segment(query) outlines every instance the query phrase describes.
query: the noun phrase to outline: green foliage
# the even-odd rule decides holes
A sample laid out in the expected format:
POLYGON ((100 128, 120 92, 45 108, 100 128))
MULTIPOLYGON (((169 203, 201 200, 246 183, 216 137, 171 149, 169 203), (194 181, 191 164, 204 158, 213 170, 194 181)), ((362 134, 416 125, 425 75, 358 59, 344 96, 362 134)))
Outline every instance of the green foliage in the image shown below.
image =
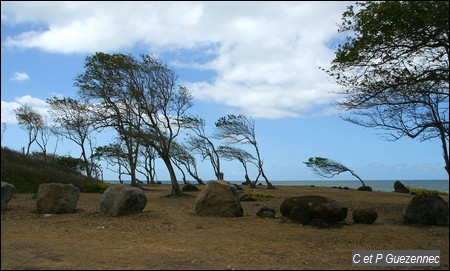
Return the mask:
POLYGON ((89 183, 83 186, 82 191, 80 192, 91 193, 102 193, 108 188, 114 186, 114 185, 108 183, 100 182, 92 182, 94 183, 89 183))
POLYGON ((302 162, 308 167, 312 169, 314 173, 321 177, 330 178, 334 177, 334 176, 344 172, 348 172, 358 179, 361 183, 363 187, 365 184, 361 178, 353 171, 342 164, 333 160, 327 158, 317 157, 310 157, 307 162, 302 162))
POLYGON ((270 198, 274 198, 274 196, 273 195, 268 193, 264 193, 252 190, 248 190, 244 192, 244 195, 249 196, 247 197, 253 198, 257 200, 270 198))
POLYGON ((449 9, 449 1, 367 1, 356 3, 356 8, 350 5, 344 15, 338 32, 347 34, 345 43, 339 45, 330 69, 325 71, 343 88, 338 93, 346 96, 335 103, 340 108, 353 116, 343 116, 344 120, 364 127, 385 129, 384 138, 390 140, 397 140, 403 137, 424 141, 437 138, 443 143, 442 147, 447 173, 450 169, 448 149, 449 133, 449 9))
POLYGON ((448 195, 448 193, 446 192, 435 190, 426 189, 422 188, 408 188, 410 192, 411 195, 415 195, 419 196, 429 194, 446 195, 448 195))
MULTIPOLYGON (((27 157, 19 152, 3 147, 1 149, 1 180, 13 184, 16 188, 16 193, 37 193, 37 192, 41 183, 70 183, 79 188, 81 192, 100 192, 105 189, 107 185, 100 181, 94 179, 90 179, 71 168, 67 168, 58 164, 58 162, 49 163, 39 159, 35 159, 32 157, 27 157)), ((52 159, 52 161, 58 161, 58 159, 52 159)))

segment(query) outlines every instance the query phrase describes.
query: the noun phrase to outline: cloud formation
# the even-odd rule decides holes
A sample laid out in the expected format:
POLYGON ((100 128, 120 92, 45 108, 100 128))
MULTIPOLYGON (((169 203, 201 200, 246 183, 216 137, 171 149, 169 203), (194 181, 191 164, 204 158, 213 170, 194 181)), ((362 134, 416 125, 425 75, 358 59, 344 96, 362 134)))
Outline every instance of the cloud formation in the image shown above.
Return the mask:
POLYGON ((334 56, 334 49, 329 45, 337 39, 337 26, 348 2, 132 2, 39 2, 8 2, 2 5, 2 23, 12 26, 30 24, 30 29, 13 36, 7 36, 4 45, 8 48, 35 48, 52 53, 83 53, 127 51, 137 47, 146 49, 151 54, 174 53, 189 49, 202 57, 193 61, 181 54, 172 64, 178 67, 212 71, 216 75, 209 80, 193 82, 186 78, 197 99, 227 105, 231 111, 250 115, 254 117, 269 118, 295 117, 316 114, 337 97, 332 92, 337 90, 337 86, 328 81, 325 73, 318 67, 327 67, 334 56))
POLYGON ((10 81, 15 81, 20 82, 28 80, 30 80, 29 75, 24 72, 15 72, 11 78, 10 77, 10 81))
POLYGON ((15 98, 15 100, 11 102, 1 101, 1 123, 17 124, 17 121, 14 110, 20 107, 25 105, 29 106, 38 112, 45 120, 50 118, 47 105, 45 101, 41 99, 33 97, 29 95, 19 97, 15 98))

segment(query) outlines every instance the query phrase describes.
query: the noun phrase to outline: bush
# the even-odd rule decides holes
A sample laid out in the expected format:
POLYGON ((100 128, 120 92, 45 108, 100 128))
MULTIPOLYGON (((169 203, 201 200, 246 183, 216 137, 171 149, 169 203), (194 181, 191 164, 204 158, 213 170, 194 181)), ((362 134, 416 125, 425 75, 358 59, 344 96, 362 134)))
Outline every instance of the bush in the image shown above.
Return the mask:
POLYGON ((34 155, 26 158, 22 153, 3 147, 1 149, 1 180, 14 185, 17 193, 37 193, 37 192, 41 183, 71 183, 83 192, 102 192, 107 188, 107 184, 103 183, 99 180, 91 179, 82 175, 75 170, 53 163, 47 163, 39 158, 35 159, 32 157, 39 157, 39 155, 34 155))
POLYGON ((108 188, 113 186, 112 184, 101 182, 91 182, 93 183, 88 183, 84 185, 81 186, 80 189, 81 192, 90 193, 102 193, 108 188))
POLYGON ((411 195, 415 195, 419 196, 429 194, 446 195, 449 193, 441 191, 435 190, 433 190, 421 188, 409 188, 410 193, 411 195))

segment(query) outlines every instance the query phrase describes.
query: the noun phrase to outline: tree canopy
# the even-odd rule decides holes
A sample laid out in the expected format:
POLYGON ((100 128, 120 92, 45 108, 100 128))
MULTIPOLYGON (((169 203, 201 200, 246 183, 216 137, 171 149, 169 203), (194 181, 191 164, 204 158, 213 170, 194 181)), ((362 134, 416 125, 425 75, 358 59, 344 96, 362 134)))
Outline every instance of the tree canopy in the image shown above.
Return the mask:
POLYGON ((310 157, 307 162, 302 162, 308 167, 312 169, 314 173, 319 176, 327 178, 331 178, 339 174, 344 172, 348 172, 358 179, 362 184, 363 188, 366 186, 362 179, 353 171, 341 163, 335 161, 327 158, 317 157, 310 157))
POLYGON ((344 12, 339 32, 347 34, 345 43, 339 45, 330 69, 325 70, 343 88, 339 93, 345 96, 336 103, 338 107, 351 113, 351 117, 345 116, 343 119, 364 127, 383 129, 384 139, 395 140, 404 137, 421 140, 439 139, 442 144, 446 170, 449 171, 448 141, 449 137, 449 1, 367 1, 351 6, 344 12))

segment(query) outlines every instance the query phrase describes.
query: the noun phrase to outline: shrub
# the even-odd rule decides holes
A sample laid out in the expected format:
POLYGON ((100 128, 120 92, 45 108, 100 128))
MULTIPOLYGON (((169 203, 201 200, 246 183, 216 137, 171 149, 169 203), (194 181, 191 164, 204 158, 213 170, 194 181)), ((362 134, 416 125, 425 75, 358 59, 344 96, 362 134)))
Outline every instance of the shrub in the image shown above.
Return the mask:
POLYGON ((112 184, 101 182, 92 182, 81 185, 80 190, 81 192, 90 193, 102 193, 108 188, 113 186, 112 184))
POLYGON ((446 192, 435 190, 420 188, 409 188, 410 193, 411 195, 415 195, 419 196, 427 194, 447 195, 448 193, 446 192))

